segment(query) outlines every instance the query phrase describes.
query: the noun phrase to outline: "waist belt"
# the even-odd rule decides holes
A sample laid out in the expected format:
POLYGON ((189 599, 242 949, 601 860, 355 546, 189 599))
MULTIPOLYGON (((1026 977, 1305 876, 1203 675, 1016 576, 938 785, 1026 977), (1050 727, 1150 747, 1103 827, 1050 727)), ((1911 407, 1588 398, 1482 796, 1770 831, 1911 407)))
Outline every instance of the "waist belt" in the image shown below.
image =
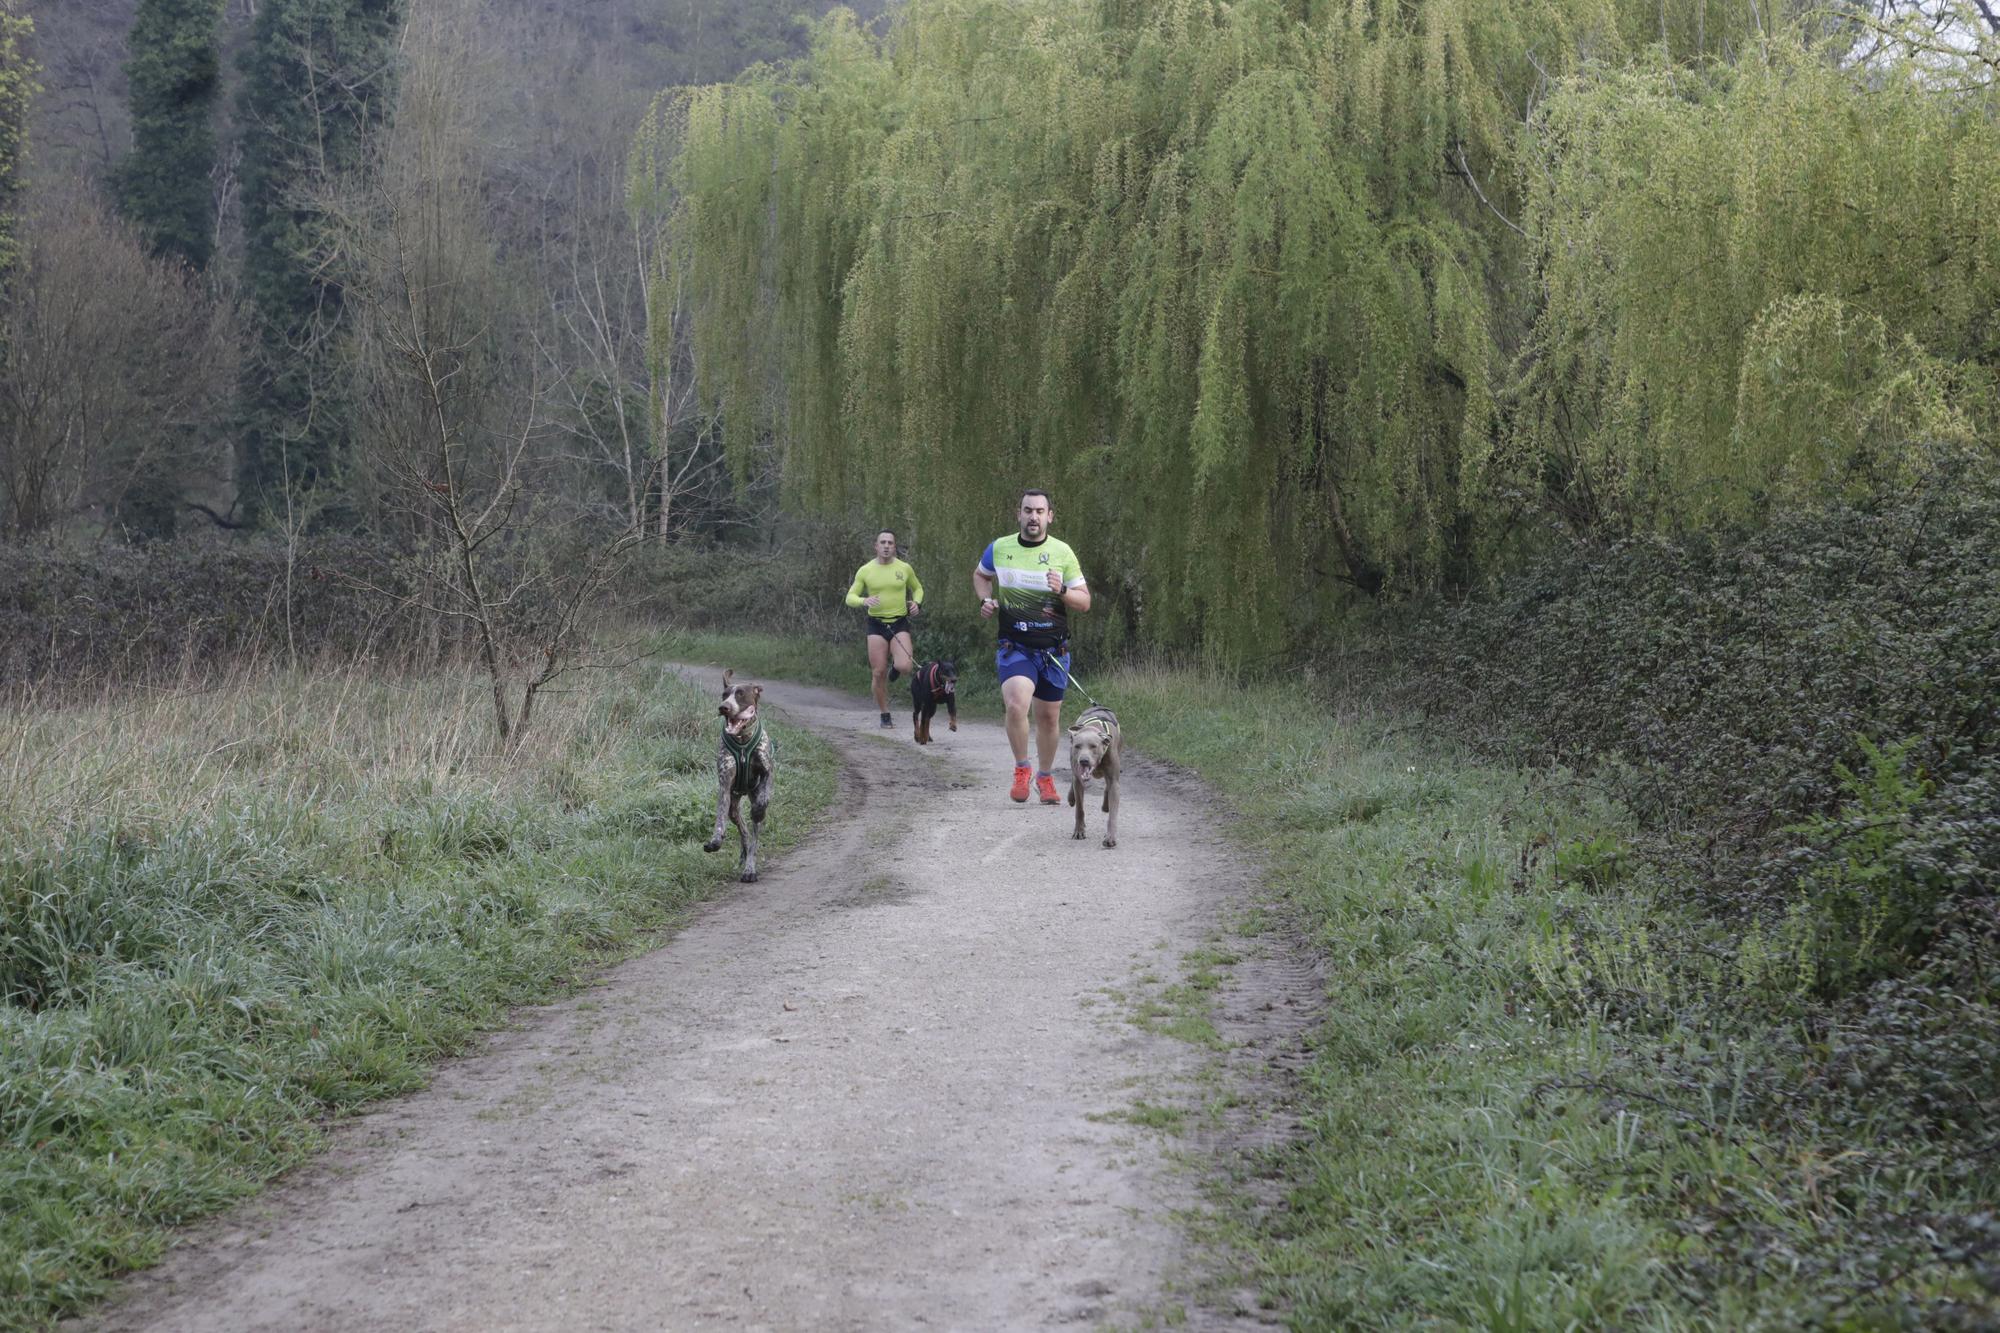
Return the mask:
POLYGON ((1047 651, 1059 654, 1068 654, 1071 646, 1066 636, 1048 645, 1030 643, 1003 633, 999 637, 999 641, 1025 652, 1036 652, 1047 651))

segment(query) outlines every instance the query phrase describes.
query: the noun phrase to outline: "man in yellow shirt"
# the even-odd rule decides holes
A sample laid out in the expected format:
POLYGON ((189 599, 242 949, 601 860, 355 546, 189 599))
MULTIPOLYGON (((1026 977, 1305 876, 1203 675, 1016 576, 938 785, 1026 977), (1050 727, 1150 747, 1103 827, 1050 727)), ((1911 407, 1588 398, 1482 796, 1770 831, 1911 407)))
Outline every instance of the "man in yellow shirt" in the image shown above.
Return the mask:
POLYGON ((877 534, 874 558, 859 568, 845 600, 848 606, 865 610, 866 642, 875 701, 880 712, 880 726, 887 729, 892 726, 886 686, 913 667, 911 621, 919 612, 924 588, 910 565, 897 557, 895 532, 885 529, 877 534))

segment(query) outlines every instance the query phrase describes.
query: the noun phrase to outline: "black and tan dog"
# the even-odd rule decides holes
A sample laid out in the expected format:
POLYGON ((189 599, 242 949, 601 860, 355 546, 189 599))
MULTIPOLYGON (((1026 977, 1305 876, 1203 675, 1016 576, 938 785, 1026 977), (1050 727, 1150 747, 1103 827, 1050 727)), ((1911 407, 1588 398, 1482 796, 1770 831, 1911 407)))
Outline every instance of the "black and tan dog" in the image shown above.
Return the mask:
POLYGON ((1118 783, 1122 764, 1122 740, 1118 720, 1111 710, 1096 705, 1085 710, 1068 732, 1072 781, 1067 802, 1077 810, 1073 838, 1080 840, 1085 837, 1085 817, 1084 804, 1088 780, 1093 777, 1101 778, 1104 784, 1102 809, 1108 816, 1103 844, 1107 849, 1116 847, 1116 824, 1119 805, 1118 783))
POLYGON ((935 660, 919 664, 912 673, 911 686, 913 705, 914 740, 920 745, 931 742, 930 723, 941 703, 948 710, 949 730, 957 731, 955 690, 956 672, 955 664, 949 660, 935 660))
POLYGON ((758 834, 771 800, 775 770, 774 745, 757 717, 762 685, 733 685, 733 671, 726 671, 718 711, 724 722, 717 758, 718 794, 716 819, 713 834, 702 850, 714 853, 723 843, 725 821, 734 823, 740 835, 741 882, 756 882, 759 878, 756 860, 758 834), (738 805, 744 796, 751 798, 750 822, 746 829, 738 805))

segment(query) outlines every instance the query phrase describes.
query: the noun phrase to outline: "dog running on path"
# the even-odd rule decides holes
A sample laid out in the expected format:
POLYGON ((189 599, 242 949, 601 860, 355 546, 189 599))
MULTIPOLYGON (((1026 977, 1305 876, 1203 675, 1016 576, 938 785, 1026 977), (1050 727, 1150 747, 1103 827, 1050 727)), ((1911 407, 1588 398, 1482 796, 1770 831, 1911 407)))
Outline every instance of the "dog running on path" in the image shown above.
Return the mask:
POLYGON ((714 831, 702 850, 713 853, 722 846, 726 821, 735 823, 740 841, 741 882, 750 883, 759 880, 756 858, 758 835, 772 796, 775 767, 774 745, 757 717, 762 685, 733 685, 733 669, 725 672, 718 711, 724 722, 717 757, 718 797, 714 831), (740 801, 747 795, 750 799, 750 821, 747 828, 740 815, 740 801))
POLYGON ((1080 840, 1085 837, 1085 802, 1089 778, 1099 776, 1105 785, 1102 808, 1107 817, 1103 847, 1116 847, 1116 824, 1119 805, 1118 786, 1121 765, 1122 741, 1118 720, 1112 710, 1099 706, 1094 706, 1085 710, 1068 732, 1072 781, 1067 800, 1076 810, 1073 838, 1080 840))
POLYGON ((948 660, 931 660, 914 668, 911 680, 914 740, 921 745, 931 742, 930 725, 938 706, 943 705, 948 711, 949 730, 956 732, 957 728, 955 685, 957 678, 955 664, 948 660))

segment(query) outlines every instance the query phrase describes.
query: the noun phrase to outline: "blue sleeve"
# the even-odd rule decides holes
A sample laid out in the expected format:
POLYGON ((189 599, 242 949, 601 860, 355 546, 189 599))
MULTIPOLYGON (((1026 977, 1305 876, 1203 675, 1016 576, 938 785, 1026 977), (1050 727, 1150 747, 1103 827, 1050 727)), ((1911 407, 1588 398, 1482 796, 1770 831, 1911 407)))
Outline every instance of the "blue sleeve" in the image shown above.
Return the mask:
POLYGON ((982 555, 980 562, 980 568, 984 573, 993 574, 997 572, 994 562, 994 551, 993 544, 989 543, 982 555))

